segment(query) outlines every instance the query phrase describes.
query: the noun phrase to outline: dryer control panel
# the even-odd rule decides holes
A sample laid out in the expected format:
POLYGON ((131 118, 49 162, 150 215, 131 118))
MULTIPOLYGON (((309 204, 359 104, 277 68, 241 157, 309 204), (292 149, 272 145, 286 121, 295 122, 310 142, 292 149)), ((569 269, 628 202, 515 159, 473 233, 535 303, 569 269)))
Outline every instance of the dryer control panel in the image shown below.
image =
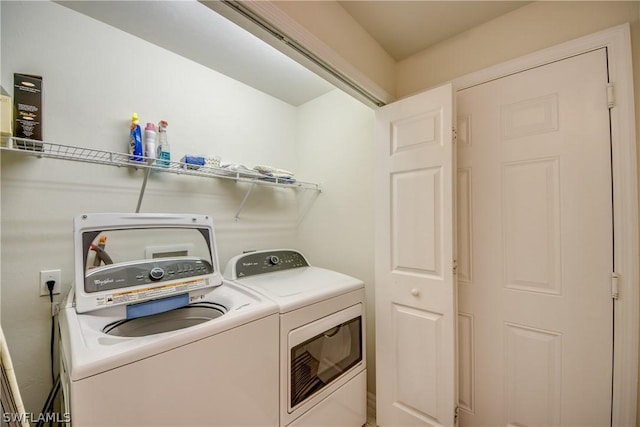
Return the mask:
POLYGON ((268 251, 260 251, 248 253, 236 257, 231 261, 235 270, 234 276, 237 278, 272 272, 310 266, 302 254, 293 250, 270 250, 268 251))

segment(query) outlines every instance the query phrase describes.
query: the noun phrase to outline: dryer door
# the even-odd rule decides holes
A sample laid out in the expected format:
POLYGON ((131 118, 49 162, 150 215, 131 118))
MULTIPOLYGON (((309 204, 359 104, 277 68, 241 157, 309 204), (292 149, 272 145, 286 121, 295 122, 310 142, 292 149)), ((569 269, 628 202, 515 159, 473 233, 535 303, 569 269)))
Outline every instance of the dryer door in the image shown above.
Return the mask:
POLYGON ((336 383, 348 372, 363 361, 363 320, 362 305, 359 304, 325 317, 296 329, 290 332, 289 339, 288 412, 292 413, 296 408, 329 385, 336 383))

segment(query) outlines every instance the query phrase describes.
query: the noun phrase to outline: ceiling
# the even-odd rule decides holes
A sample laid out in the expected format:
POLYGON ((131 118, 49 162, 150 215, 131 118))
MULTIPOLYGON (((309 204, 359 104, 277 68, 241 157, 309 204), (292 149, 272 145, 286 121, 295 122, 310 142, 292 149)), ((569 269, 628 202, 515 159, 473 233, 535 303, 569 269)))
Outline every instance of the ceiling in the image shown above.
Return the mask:
MULTIPOLYGON (((146 1, 71 0, 57 3, 155 44, 246 84, 295 106, 300 105, 333 89, 332 85, 292 60, 285 55, 196 0, 146 1)), ((383 1, 359 0, 337 2, 398 62, 432 45, 528 3, 524 1, 383 1)))
POLYGON ((416 1, 339 1, 340 5, 372 36, 385 51, 398 62, 437 43, 527 4, 527 1, 434 1, 430 0, 416 1))

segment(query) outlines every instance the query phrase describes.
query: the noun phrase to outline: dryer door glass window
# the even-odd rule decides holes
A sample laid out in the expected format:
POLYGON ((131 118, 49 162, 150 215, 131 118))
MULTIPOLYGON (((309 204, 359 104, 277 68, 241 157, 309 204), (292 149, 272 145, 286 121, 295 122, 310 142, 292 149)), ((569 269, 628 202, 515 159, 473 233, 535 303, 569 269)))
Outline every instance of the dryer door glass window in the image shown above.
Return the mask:
POLYGON ((363 358, 362 337, 362 317, 358 316, 349 320, 340 322, 316 334, 290 349, 290 408, 292 409, 337 379, 351 368, 361 362, 363 358))

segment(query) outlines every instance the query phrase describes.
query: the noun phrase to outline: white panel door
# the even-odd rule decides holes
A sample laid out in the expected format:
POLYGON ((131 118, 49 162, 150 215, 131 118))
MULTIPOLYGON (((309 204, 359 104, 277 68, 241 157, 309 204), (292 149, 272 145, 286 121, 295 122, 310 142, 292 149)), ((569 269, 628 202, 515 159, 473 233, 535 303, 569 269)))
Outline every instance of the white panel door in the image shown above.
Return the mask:
POLYGON ((376 251, 375 292, 376 296, 377 422, 379 426, 430 426, 453 425, 456 403, 456 357, 455 336, 456 302, 453 267, 453 177, 452 120, 453 97, 451 84, 384 106, 376 113, 376 251))
POLYGON ((613 253, 610 136, 606 94, 607 62, 605 49, 600 49, 458 92, 457 202, 460 381, 461 426, 610 426, 613 338, 611 283, 613 253))

